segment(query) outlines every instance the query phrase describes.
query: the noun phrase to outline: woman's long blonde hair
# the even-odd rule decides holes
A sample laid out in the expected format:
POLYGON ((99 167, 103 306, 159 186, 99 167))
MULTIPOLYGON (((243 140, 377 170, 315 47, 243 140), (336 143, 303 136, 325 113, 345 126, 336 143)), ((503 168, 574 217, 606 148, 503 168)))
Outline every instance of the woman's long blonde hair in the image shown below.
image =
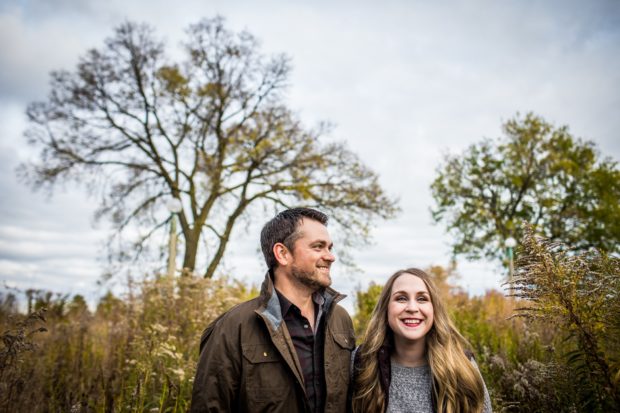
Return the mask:
POLYGON ((426 355, 431 372, 433 387, 433 397, 437 412, 450 413, 481 412, 484 404, 484 384, 481 376, 464 352, 468 345, 466 340, 457 330, 450 319, 432 278, 423 270, 412 268, 398 271, 389 278, 381 293, 365 332, 363 342, 358 351, 359 365, 355 368, 353 381, 354 387, 352 398, 352 408, 355 413, 377 412, 382 413, 387 409, 387 402, 380 380, 378 357, 379 350, 384 346, 393 347, 393 334, 388 325, 387 311, 393 285, 396 279, 405 273, 419 277, 427 286, 433 307, 434 317, 433 326, 426 336, 426 355))

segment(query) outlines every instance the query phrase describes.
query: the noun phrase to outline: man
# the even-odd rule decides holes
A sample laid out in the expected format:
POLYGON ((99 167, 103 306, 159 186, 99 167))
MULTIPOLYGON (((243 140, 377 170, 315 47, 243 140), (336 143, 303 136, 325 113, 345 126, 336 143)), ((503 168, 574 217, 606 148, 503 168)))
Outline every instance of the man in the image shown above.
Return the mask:
POLYGON ((349 377, 350 354, 355 344, 351 319, 345 310, 336 303, 345 297, 331 288, 330 266, 336 260, 331 250, 333 245, 326 227, 328 216, 310 208, 296 208, 281 212, 264 226, 261 233, 261 246, 268 268, 259 297, 236 306, 215 320, 204 332, 201 341, 201 351, 193 388, 191 412, 345 412, 349 377))

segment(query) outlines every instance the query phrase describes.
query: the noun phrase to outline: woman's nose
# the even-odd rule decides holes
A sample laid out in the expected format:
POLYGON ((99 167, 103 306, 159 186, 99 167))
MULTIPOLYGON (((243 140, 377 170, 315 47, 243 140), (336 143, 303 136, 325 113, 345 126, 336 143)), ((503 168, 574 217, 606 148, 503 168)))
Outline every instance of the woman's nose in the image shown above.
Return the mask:
POLYGON ((414 300, 410 300, 407 302, 406 311, 413 312, 417 312, 418 310, 418 306, 416 301, 414 300))

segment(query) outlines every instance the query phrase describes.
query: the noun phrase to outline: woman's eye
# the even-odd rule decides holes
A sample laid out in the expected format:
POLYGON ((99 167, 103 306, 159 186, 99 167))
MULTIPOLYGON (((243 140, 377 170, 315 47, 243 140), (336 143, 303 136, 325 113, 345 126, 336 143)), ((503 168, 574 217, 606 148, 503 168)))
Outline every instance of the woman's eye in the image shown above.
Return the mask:
POLYGON ((407 298, 403 296, 400 296, 396 298, 396 301, 401 302, 406 302, 407 300, 407 298))

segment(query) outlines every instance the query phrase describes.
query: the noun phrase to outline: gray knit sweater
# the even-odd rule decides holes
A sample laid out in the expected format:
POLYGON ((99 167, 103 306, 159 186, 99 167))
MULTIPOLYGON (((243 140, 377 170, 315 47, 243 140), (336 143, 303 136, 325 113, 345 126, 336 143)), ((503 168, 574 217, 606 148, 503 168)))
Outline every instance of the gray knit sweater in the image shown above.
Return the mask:
MULTIPOLYGON (((391 361, 391 379, 389 393, 388 407, 387 413, 432 413, 432 402, 431 398, 432 386, 430 367, 428 365, 417 367, 406 367, 391 361)), ((490 399, 485 385, 484 413, 488 413, 492 412, 490 399)), ((476 361, 471 361, 474 365, 476 361)))

